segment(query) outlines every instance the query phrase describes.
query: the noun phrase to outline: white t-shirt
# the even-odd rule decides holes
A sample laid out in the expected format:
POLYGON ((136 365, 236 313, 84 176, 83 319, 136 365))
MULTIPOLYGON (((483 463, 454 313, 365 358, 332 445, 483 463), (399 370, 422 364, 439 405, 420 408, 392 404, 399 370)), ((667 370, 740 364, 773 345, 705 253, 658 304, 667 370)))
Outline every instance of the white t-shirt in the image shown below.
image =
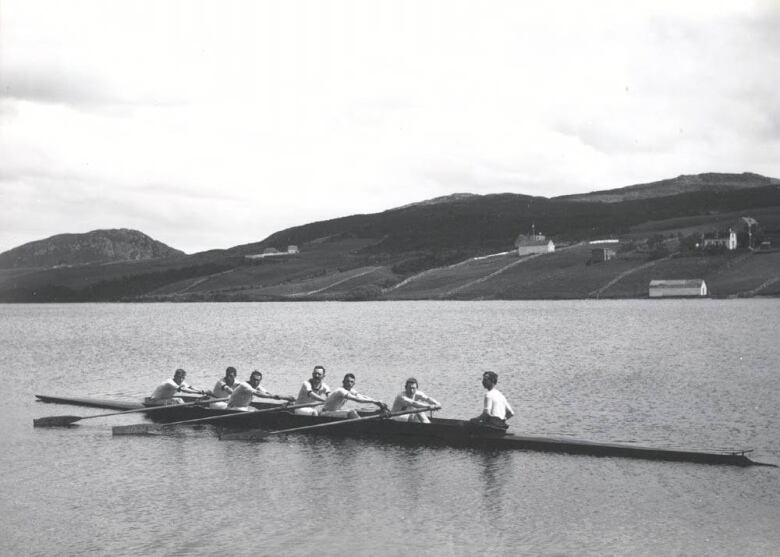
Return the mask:
POLYGON ((320 383, 320 387, 317 389, 313 388, 310 378, 309 380, 304 381, 299 391, 296 404, 304 404, 314 402, 318 402, 309 396, 309 393, 314 393, 318 395, 326 397, 331 393, 330 388, 323 382, 320 383))
POLYGON ((346 395, 359 396, 354 390, 348 390, 344 387, 340 387, 331 393, 322 407, 322 412, 340 411, 348 399, 347 400, 346 395))
POLYGON ((253 399, 254 393, 256 391, 266 392, 263 388, 259 387, 255 389, 247 382, 238 382, 235 386, 233 393, 230 396, 227 406, 230 408, 246 408, 250 406, 253 399))
POLYGON ((185 387, 187 386, 183 383, 179 386, 173 379, 169 379, 157 387, 152 394, 150 398, 157 399, 167 399, 172 398, 178 394, 181 387, 185 387))
POLYGON ((212 393, 215 398, 224 398, 229 397, 232 393, 236 386, 235 381, 232 387, 228 386, 227 385, 224 379, 220 379, 215 385, 213 389, 212 388, 212 393))
POLYGON ((394 412, 400 412, 417 409, 418 407, 411 404, 410 401, 424 402, 429 404, 433 404, 432 399, 419 390, 415 392, 414 397, 408 397, 405 391, 403 391, 396 396, 391 411, 394 412))
POLYGON ((514 414, 513 410, 504 396, 498 389, 494 388, 486 392, 484 399, 484 410, 490 415, 505 420, 507 411, 508 410, 514 414))

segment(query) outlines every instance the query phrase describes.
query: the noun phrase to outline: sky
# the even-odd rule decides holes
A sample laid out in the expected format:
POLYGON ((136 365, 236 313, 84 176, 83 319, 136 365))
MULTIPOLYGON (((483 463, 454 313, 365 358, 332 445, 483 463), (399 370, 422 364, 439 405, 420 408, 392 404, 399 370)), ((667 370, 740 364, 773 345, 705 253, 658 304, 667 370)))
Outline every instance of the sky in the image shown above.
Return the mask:
POLYGON ((626 186, 701 172, 752 172, 780 178, 780 0, 527 1, 467 0, 201 0, 0 0, 0 252, 59 233, 77 233, 103 228, 134 228, 187 253, 254 242, 287 227, 359 213, 372 213, 452 193, 514 193, 550 197, 626 186))

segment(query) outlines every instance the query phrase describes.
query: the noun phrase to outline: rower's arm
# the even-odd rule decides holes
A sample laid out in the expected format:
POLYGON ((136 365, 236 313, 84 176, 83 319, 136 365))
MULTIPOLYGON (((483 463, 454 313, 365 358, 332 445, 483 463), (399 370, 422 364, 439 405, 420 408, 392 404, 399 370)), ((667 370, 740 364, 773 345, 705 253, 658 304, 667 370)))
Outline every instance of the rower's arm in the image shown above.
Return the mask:
POLYGON ((420 400, 415 400, 409 397, 405 396, 401 398, 407 405, 412 406, 416 408, 429 408, 439 405, 426 396, 424 400, 421 396, 420 400))
POLYGON ((272 394, 266 391, 258 391, 253 391, 253 395, 260 398, 264 398, 278 400, 286 400, 291 402, 295 400, 295 398, 290 396, 283 396, 272 394))
POLYGON ((384 406, 384 403, 374 399, 358 393, 354 395, 349 393, 345 395, 346 399, 361 403, 365 403, 374 404, 381 407, 384 406))
POLYGON ((190 386, 185 386, 181 385, 183 386, 179 386, 178 391, 186 393, 195 394, 199 394, 203 395, 207 393, 206 392, 205 390, 196 389, 190 386))
POLYGON ((321 402, 325 402, 327 397, 327 394, 326 396, 322 396, 312 391, 308 391, 308 394, 307 392, 309 398, 314 399, 321 402))

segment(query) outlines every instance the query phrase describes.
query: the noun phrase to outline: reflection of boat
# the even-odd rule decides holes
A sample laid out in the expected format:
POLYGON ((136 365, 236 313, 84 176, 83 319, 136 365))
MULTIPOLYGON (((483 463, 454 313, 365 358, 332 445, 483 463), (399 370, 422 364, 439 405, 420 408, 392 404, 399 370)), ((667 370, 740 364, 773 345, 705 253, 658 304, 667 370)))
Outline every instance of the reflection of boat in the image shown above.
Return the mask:
MULTIPOLYGON (((597 456, 744 466, 762 465, 749 459, 744 453, 751 451, 709 452, 657 448, 626 444, 602 443, 574 439, 516 435, 483 428, 463 420, 433 418, 429 424, 378 419, 339 424, 314 430, 310 433, 355 437, 366 437, 388 442, 428 446, 435 445, 497 450, 524 450, 597 456)), ((227 439, 232 437, 253 438, 251 429, 276 430, 339 422, 333 418, 297 415, 287 412, 240 413, 196 407, 179 408, 173 406, 149 414, 154 421, 163 423, 203 417, 205 423, 211 420, 232 432, 222 436, 227 439)), ((126 409, 128 403, 37 395, 43 401, 113 409, 126 409)), ((265 403, 255 403, 261 408, 268 408, 275 405, 265 403)), ((141 403, 135 403, 135 408, 141 407, 141 403)))

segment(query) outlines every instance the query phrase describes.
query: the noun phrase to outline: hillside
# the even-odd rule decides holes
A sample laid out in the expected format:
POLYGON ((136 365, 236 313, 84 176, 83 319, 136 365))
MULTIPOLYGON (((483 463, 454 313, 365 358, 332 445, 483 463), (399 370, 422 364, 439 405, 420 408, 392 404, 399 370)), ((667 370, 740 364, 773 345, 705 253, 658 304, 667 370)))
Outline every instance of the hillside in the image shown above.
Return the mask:
POLYGON ((79 234, 62 234, 25 244, 0 254, 0 268, 43 268, 123 261, 139 261, 184 256, 183 252, 172 248, 136 230, 126 229, 108 229, 79 234))
POLYGON ((0 302, 330 300, 401 299, 500 299, 646 297, 648 281, 654 278, 704 278, 715 296, 779 295, 780 260, 773 250, 755 253, 742 249, 727 253, 704 253, 691 247, 705 234, 741 227, 742 217, 749 216, 759 221, 754 240, 766 239, 780 245, 780 188, 764 179, 752 181, 754 187, 712 188, 712 183, 729 181, 702 177, 700 190, 610 203, 553 199, 512 194, 480 195, 456 195, 373 214, 351 216, 304 225, 280 231, 259 242, 186 256, 73 266, 0 269, 0 302), (554 239, 559 251, 545 256, 518 257, 512 248, 515 237, 532 229, 554 239), (617 257, 600 265, 589 265, 590 240, 605 238, 621 239, 617 257), (258 257, 268 248, 284 249, 295 244, 300 252, 258 257))
POLYGON ((654 182, 629 186, 615 189, 597 191, 588 193, 563 196, 554 198, 563 201, 614 203, 630 200, 637 200, 671 196, 686 193, 707 191, 712 192, 726 192, 742 189, 780 185, 780 180, 766 177, 752 173, 732 174, 711 173, 694 175, 682 175, 675 178, 654 182))

